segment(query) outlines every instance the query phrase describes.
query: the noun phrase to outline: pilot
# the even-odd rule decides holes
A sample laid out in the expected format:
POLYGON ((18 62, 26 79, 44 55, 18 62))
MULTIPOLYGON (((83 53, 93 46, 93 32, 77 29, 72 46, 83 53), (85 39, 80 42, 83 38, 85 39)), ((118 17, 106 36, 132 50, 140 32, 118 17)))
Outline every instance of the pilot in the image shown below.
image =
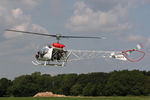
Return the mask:
POLYGON ((48 48, 52 48, 50 47, 52 46, 48 45, 47 44, 48 48))

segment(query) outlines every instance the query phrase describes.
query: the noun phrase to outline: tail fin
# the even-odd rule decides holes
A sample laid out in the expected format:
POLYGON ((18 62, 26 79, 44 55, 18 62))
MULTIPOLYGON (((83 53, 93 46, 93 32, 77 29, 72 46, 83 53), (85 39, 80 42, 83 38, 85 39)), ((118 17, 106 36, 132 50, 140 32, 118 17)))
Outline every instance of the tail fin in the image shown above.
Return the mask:
POLYGON ((140 43, 138 43, 136 47, 136 48, 129 50, 128 49, 126 53, 129 55, 131 55, 129 54, 136 50, 139 50, 143 48, 143 45, 140 43))
POLYGON ((135 49, 138 50, 144 47, 143 46, 140 42, 139 45, 138 43, 135 49))

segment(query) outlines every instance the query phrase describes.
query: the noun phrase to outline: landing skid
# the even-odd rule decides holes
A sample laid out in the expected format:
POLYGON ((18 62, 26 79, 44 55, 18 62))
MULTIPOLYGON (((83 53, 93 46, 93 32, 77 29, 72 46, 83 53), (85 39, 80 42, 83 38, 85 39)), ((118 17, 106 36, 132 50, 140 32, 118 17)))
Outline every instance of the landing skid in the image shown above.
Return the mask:
POLYGON ((41 63, 36 60, 31 62, 33 63, 33 64, 37 66, 43 65, 46 66, 63 66, 61 67, 65 66, 65 62, 62 62, 62 64, 52 64, 47 61, 46 61, 43 63, 41 63))

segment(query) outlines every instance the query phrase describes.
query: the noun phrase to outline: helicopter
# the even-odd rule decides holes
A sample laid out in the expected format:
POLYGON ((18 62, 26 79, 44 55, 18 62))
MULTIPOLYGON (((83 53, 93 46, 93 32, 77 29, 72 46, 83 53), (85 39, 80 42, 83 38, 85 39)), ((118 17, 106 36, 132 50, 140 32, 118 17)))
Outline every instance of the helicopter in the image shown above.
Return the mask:
POLYGON ((65 49, 65 45, 60 43, 60 39, 63 38, 80 38, 84 39, 88 38, 95 39, 105 39, 105 37, 94 37, 76 36, 66 36, 58 34, 54 35, 40 33, 25 31, 9 29, 7 29, 4 31, 19 32, 27 34, 36 35, 52 37, 56 38, 57 42, 52 44, 53 45, 47 45, 45 46, 35 54, 35 59, 32 63, 37 66, 37 65, 52 66, 66 66, 66 64, 67 62, 76 61, 84 59, 101 58, 111 58, 119 60, 126 61, 137 62, 144 58, 145 54, 145 52, 139 50, 143 47, 142 46, 141 44, 138 44, 136 48, 124 51, 99 51, 91 50, 93 51, 87 50, 67 50, 65 49), (128 57, 133 51, 136 51, 140 53, 142 53, 142 57, 141 57, 136 60, 132 60, 129 58, 128 57))

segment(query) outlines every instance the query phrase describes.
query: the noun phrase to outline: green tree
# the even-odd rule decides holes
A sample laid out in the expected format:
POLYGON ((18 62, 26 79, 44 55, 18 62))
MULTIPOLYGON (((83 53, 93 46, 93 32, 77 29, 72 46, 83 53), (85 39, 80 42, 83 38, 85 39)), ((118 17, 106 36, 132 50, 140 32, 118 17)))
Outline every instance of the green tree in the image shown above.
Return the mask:
POLYGON ((140 72, 135 70, 133 71, 124 70, 124 71, 113 72, 108 81, 105 87, 105 95, 119 95, 123 96, 128 95, 145 95, 144 88, 145 90, 144 86, 145 88, 144 83, 145 85, 145 79, 144 75, 140 72))
POLYGON ((122 96, 131 95, 146 95, 150 94, 150 84, 149 86, 150 80, 150 72, 134 70, 132 71, 125 70, 121 71, 116 71, 108 73, 97 72, 93 73, 83 74, 78 75, 76 74, 64 74, 53 76, 47 74, 41 75, 41 73, 39 72, 35 72, 30 75, 24 75, 17 77, 12 81, 9 80, 5 78, 0 79, 0 96, 32 96, 38 92, 48 91, 52 91, 53 93, 78 96, 77 95, 91 96, 114 95, 122 96))
POLYGON ((97 87, 96 88, 96 92, 97 96, 103 96, 104 94, 104 85, 100 83, 96 85, 97 87))
POLYGON ((67 74, 63 76, 62 86, 61 87, 63 91, 63 94, 68 95, 70 95, 70 90, 72 86, 76 83, 77 78, 77 74, 67 74))
POLYGON ((0 79, 0 97, 7 96, 8 96, 8 94, 7 90, 11 85, 11 81, 5 78, 1 78, 3 79, 0 79))
POLYGON ((82 87, 82 85, 77 83, 78 84, 73 85, 70 91, 71 93, 71 95, 77 96, 82 94, 83 85, 82 87))
POLYGON ((32 96, 38 92, 39 90, 39 85, 38 87, 37 83, 34 83, 35 79, 32 78, 31 75, 22 75, 22 76, 15 78, 15 81, 14 79, 12 87, 9 88, 9 90, 12 94, 14 96, 20 96, 18 97, 23 96, 21 97, 26 96, 32 96))
POLYGON ((87 96, 96 96, 96 86, 91 83, 89 83, 83 88, 82 95, 87 96))
POLYGON ((52 91, 52 87, 53 89, 52 84, 53 80, 52 82, 52 77, 49 75, 45 75, 47 74, 43 75, 37 78, 37 80, 35 84, 37 84, 39 86, 39 90, 43 92, 46 91, 52 91))

